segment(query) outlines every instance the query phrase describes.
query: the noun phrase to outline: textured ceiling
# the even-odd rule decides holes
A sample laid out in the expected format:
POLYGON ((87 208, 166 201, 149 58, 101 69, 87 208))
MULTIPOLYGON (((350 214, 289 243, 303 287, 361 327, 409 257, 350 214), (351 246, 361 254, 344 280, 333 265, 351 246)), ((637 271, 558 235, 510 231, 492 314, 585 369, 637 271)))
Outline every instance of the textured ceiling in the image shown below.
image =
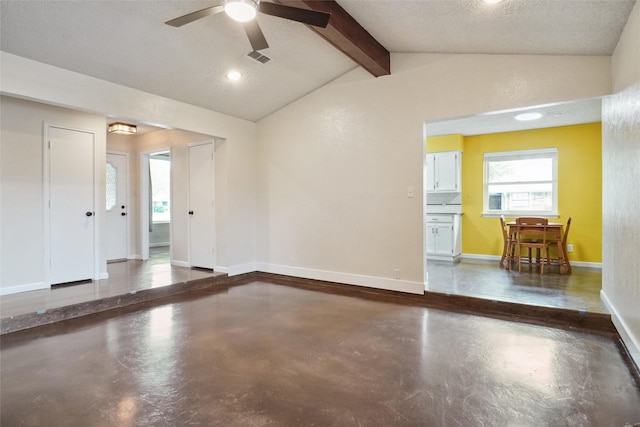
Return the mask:
MULTIPOLYGON (((257 121, 352 69, 357 65, 303 25, 266 15, 259 15, 259 22, 270 45, 263 53, 273 59, 264 65, 246 57, 251 48, 241 26, 223 14, 210 16, 180 28, 165 26, 164 21, 219 3, 215 1, 98 0, 90 1, 66 1, 0 0, 0 47, 3 51, 194 105, 253 121, 257 121), (240 70, 245 77, 234 84, 223 77, 231 67, 240 70)), ((507 0, 495 5, 487 5, 478 0, 368 0, 338 0, 340 4, 391 52, 608 55, 612 53, 634 3, 626 0, 507 0)))

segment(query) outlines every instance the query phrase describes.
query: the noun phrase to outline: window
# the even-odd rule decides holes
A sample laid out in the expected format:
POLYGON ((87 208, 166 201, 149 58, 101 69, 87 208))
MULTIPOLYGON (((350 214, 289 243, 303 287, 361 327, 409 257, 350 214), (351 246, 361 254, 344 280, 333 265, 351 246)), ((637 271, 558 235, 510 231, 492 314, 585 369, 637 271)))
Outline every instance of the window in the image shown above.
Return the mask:
POLYGON ((524 215, 557 216, 557 149, 547 149, 504 152, 484 153, 484 215, 498 215, 515 216, 524 215))

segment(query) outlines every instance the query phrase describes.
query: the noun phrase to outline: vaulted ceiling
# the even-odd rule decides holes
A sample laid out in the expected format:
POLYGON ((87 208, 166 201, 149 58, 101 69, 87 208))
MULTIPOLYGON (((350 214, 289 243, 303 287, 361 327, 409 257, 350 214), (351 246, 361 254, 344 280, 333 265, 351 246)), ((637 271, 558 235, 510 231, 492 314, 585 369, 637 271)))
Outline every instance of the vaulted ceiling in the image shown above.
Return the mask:
MULTIPOLYGON (((65 1, 1 0, 0 5, 0 50, 151 93, 252 121, 257 121, 358 66, 356 62, 305 25, 260 13, 258 19, 270 47, 260 52, 272 60, 264 64, 248 57, 251 47, 241 25, 222 14, 207 17, 179 28, 168 26, 165 22, 184 14, 215 5, 218 1, 158 1, 154 0, 128 1, 105 0, 85 1, 65 1), (238 82, 230 82, 224 75, 231 69, 239 70, 244 77, 238 82)), ((628 0, 506 0, 497 4, 487 4, 479 0, 337 0, 338 4, 387 50, 393 53, 552 54, 563 55, 611 55, 635 2, 628 0)), ((333 3, 313 1, 277 0, 283 4, 315 9, 314 3, 333 3)))

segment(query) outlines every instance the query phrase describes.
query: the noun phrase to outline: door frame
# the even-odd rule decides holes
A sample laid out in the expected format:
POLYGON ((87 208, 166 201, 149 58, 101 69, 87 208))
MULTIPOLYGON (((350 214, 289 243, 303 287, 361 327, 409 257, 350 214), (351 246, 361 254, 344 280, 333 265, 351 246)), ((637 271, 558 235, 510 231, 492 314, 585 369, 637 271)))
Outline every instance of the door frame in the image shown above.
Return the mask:
MULTIPOLYGON (((50 199, 51 195, 50 190, 50 162, 49 139, 49 128, 55 128, 78 132, 86 133, 92 135, 93 143, 93 202, 92 211, 96 213, 96 206, 102 206, 99 202, 100 190, 97 188, 100 181, 98 174, 99 168, 96 149, 97 145, 97 131, 79 128, 72 126, 56 124, 47 121, 43 122, 42 165, 43 195, 44 235, 44 284, 46 288, 51 288, 51 251, 50 247, 51 241, 51 218, 50 199)), ((99 263, 99 252, 100 245, 99 232, 102 222, 102 215, 94 215, 93 230, 93 267, 92 265, 93 275, 92 280, 100 280, 99 263)))
MULTIPOLYGON (((169 152, 170 161, 174 162, 172 147, 159 147, 152 150, 147 150, 140 153, 140 210, 139 214, 140 224, 140 243, 141 241, 140 255, 141 259, 145 260, 149 259, 149 189, 149 162, 151 154, 162 152, 169 152)), ((173 207, 174 203, 174 193, 173 189, 174 177, 174 166, 170 167, 170 184, 171 188, 170 195, 170 225, 169 230, 170 252, 170 260, 172 263, 173 257, 173 231, 174 211, 173 207)))
MULTIPOLYGON (((127 177, 126 190, 126 198, 125 196, 127 210, 130 214, 131 210, 131 199, 130 195, 131 193, 130 189, 131 183, 130 158, 130 154, 126 152, 117 151, 113 150, 107 150, 105 160, 106 160, 109 154, 117 155, 121 155, 125 156, 126 162, 126 173, 127 177)), ((131 216, 129 213, 126 217, 126 235, 127 259, 134 259, 131 255, 130 241, 131 225, 131 216)), ((105 212, 106 214, 106 207, 105 212)), ((106 227, 106 221, 105 224, 106 227)))

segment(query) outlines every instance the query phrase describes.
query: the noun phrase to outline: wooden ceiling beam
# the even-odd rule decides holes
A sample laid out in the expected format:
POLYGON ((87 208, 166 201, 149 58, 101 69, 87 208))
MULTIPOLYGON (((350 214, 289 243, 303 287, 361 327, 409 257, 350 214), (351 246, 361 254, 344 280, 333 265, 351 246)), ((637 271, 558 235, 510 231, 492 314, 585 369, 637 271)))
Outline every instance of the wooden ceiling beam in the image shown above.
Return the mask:
POLYGON ((376 77, 390 75, 390 52, 385 48, 347 12, 334 0, 273 0, 284 5, 329 13, 331 17, 327 28, 308 26, 326 40, 376 77))

